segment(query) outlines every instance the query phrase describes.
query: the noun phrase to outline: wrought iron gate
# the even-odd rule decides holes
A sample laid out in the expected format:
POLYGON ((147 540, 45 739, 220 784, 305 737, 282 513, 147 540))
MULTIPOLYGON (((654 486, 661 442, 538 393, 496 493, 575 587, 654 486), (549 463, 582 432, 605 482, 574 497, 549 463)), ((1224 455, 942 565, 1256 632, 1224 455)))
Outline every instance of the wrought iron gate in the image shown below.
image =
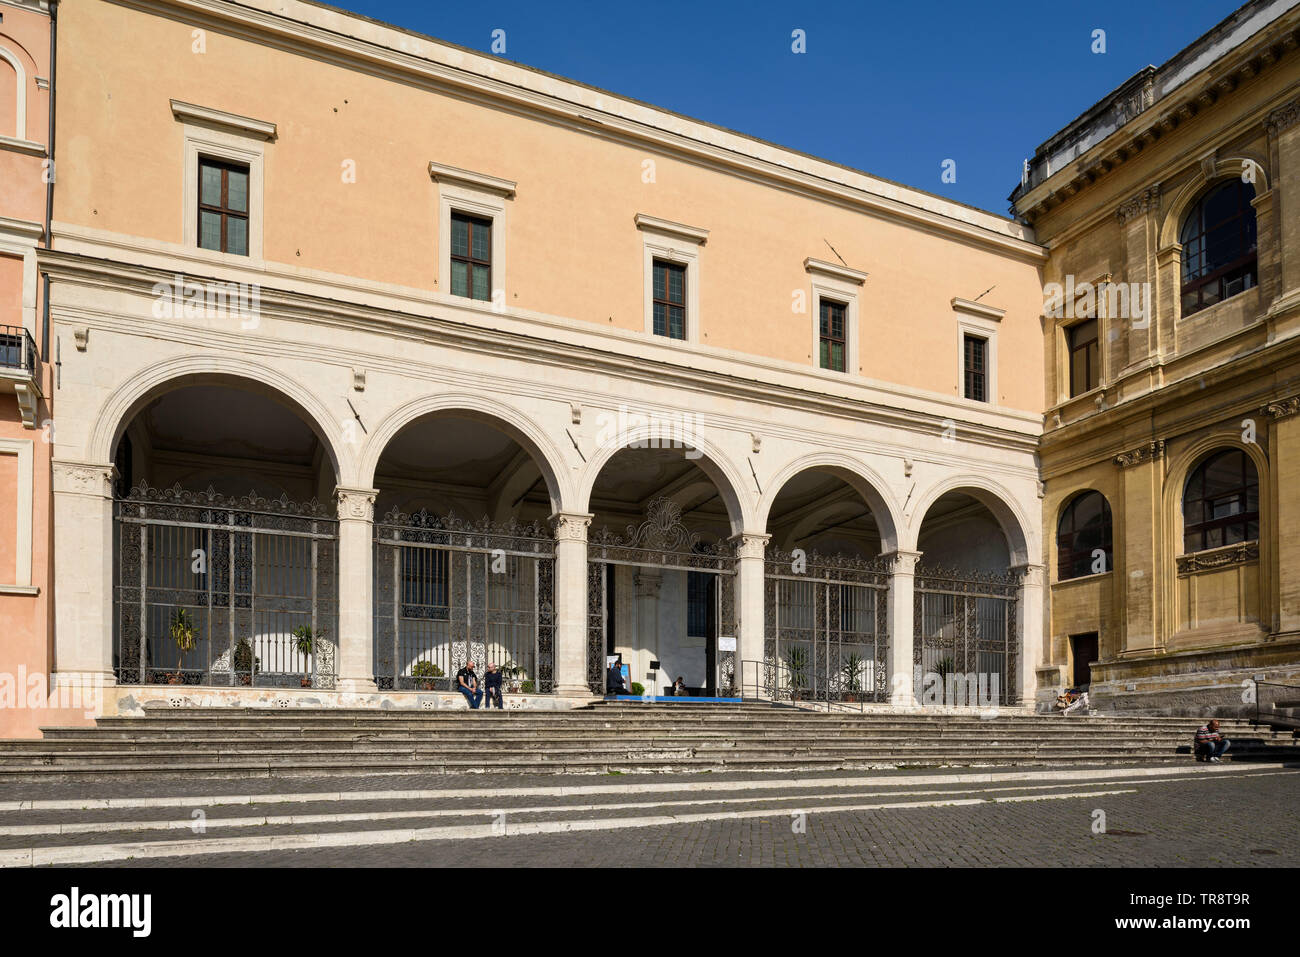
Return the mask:
POLYGON ((329 505, 265 499, 253 494, 238 498, 173 488, 161 491, 142 483, 115 502, 115 672, 119 683, 298 686, 307 678, 314 687, 333 688, 336 676, 337 604, 337 522, 329 505), (192 636, 193 647, 182 652, 175 637, 192 636))
POLYGON ((888 609, 889 569, 878 559, 863 559, 842 555, 787 553, 768 547, 765 565, 765 631, 763 681, 765 694, 772 700, 889 701, 888 648, 888 609))
POLYGON ((915 573, 914 638, 913 660, 920 682, 914 690, 918 700, 926 704, 941 688, 943 700, 930 703, 969 704, 1010 703, 1015 700, 1019 647, 1015 608, 1021 579, 1014 573, 983 573, 919 565, 915 573))
POLYGON ((468 522, 452 516, 431 516, 425 510, 411 516, 394 509, 375 525, 374 650, 375 681, 381 689, 416 690, 452 690, 454 673, 472 659, 481 677, 488 661, 499 664, 508 690, 549 694, 553 689, 554 659, 554 540, 550 530, 538 524, 468 522))
MULTIPOLYGON (((593 694, 603 695, 606 690, 605 662, 608 625, 606 599, 611 566, 623 565, 710 574, 714 576, 715 609, 712 638, 735 636, 734 617, 735 572, 734 549, 728 542, 707 543, 683 524, 681 507, 668 498, 659 498, 648 504, 646 521, 636 526, 627 526, 625 537, 600 528, 588 541, 587 672, 589 688, 593 694)), ((736 686, 736 652, 716 650, 713 679, 717 688, 727 690, 736 686)))

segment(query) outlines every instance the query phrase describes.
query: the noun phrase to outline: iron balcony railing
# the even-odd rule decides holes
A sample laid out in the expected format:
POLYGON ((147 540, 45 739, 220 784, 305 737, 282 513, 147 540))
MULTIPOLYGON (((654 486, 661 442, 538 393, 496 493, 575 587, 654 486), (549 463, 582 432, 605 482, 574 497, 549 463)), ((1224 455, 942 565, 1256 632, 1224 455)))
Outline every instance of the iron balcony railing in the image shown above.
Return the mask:
POLYGON ((26 329, 20 326, 0 325, 0 369, 21 369, 35 376, 40 359, 33 336, 26 329))

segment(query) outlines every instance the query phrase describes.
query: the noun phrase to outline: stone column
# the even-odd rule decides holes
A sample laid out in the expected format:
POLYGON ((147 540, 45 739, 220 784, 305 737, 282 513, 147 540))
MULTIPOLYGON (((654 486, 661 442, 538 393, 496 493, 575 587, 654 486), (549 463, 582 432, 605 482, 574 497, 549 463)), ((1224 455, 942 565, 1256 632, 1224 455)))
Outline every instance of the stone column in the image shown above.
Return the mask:
POLYGON ((1018 594, 1015 626, 1020 637, 1020 655, 1016 671, 1016 686, 1011 697, 1016 706, 1034 707, 1036 703, 1037 685, 1037 668, 1044 663, 1043 656, 1046 566, 1041 564, 1022 564, 1011 568, 1022 578, 1018 594))
POLYGON ((113 465, 56 461, 52 462, 54 503, 54 652, 52 688, 69 688, 73 694, 84 693, 97 701, 97 689, 116 683, 113 668, 113 483, 116 473, 113 465))
POLYGON ((737 638, 736 663, 736 680, 739 686, 743 680, 742 695, 762 697, 762 663, 764 658, 766 610, 765 605, 765 552, 770 536, 763 533, 743 533, 730 539, 734 547, 737 561, 736 587, 734 595, 737 638))
POLYGON ((355 693, 372 693, 378 691, 374 679, 373 624, 373 509, 377 493, 376 489, 338 487, 339 545, 339 611, 338 690, 355 693))
POLYGON ((1120 623, 1121 644, 1120 655, 1149 654, 1159 650, 1164 642, 1159 624, 1164 602, 1161 590, 1159 549, 1162 513, 1161 505, 1164 464, 1164 441, 1157 440, 1115 457, 1114 462, 1121 470, 1122 513, 1125 517, 1124 547, 1115 557, 1115 587, 1121 589, 1122 615, 1120 623))
MULTIPOLYGON (((1275 220, 1280 227, 1278 234, 1278 251, 1281 257, 1278 295, 1285 300, 1300 293, 1300 97, 1271 113, 1266 123, 1273 162, 1273 177, 1269 191, 1277 197, 1278 208, 1274 210, 1275 220)), ((1262 302, 1261 306, 1268 307, 1269 302, 1262 302)))
MULTIPOLYGON (((635 602, 635 633, 631 641, 621 633, 616 635, 616 644, 633 649, 633 660, 625 662, 630 665, 631 679, 648 686, 648 680, 644 677, 649 660, 662 660, 660 641, 659 599, 663 583, 663 572, 638 568, 633 575, 635 602)), ((608 574, 614 575, 618 566, 608 566, 608 574)), ((659 690, 652 688, 650 693, 657 694, 659 690)))
POLYGON ((1294 493, 1300 481, 1300 394, 1267 405, 1263 410, 1271 419, 1270 450, 1274 474, 1270 483, 1276 493, 1273 499, 1277 512, 1275 540, 1266 527, 1261 528, 1261 537, 1271 545, 1274 540, 1277 544, 1270 565, 1276 585, 1274 595, 1275 610, 1262 616, 1275 632, 1300 632, 1300 575, 1295 574, 1300 565, 1300 497, 1294 493))
POLYGON ((891 682, 891 705, 909 708, 915 704, 914 685, 914 608, 915 592, 914 588, 915 570, 922 553, 900 549, 881 556, 891 563, 892 570, 888 601, 889 647, 887 669, 891 682))
POLYGON ((588 633, 587 529, 593 517, 590 513, 558 512, 551 516, 556 542, 554 586, 555 598, 555 691, 557 695, 584 697, 592 695, 587 680, 587 655, 588 633))

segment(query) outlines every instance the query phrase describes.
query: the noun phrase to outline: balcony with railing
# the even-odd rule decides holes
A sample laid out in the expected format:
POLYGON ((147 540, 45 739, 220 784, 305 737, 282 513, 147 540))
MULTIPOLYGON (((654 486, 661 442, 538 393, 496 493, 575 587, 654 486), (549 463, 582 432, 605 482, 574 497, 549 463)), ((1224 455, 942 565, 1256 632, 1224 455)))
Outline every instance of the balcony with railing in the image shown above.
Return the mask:
POLYGON ((36 427, 37 404, 41 396, 40 381, 40 356, 34 339, 30 332, 21 326, 0 325, 0 392, 11 392, 16 395, 24 426, 31 428, 36 427))

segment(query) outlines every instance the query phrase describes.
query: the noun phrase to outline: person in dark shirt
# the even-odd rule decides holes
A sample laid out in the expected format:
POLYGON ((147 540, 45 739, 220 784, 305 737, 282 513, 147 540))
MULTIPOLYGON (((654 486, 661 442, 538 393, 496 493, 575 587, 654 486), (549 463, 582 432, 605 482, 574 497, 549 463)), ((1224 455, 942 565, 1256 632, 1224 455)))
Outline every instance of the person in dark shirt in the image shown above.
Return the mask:
POLYGON ((1211 720, 1206 724, 1199 728, 1195 736, 1195 753, 1198 762, 1219 763, 1222 754, 1226 752, 1230 746, 1230 741, 1222 736, 1219 732, 1220 723, 1216 720, 1211 720))
POLYGON ((456 687, 465 697, 471 709, 478 709, 482 699, 483 691, 479 685, 477 676, 474 670, 474 664, 472 660, 467 662, 465 666, 456 673, 456 687))
POLYGON ((689 694, 684 683, 684 678, 679 676, 673 686, 673 694, 676 696, 685 696, 689 694))
POLYGON ((497 668, 496 663, 489 663, 484 678, 484 688, 486 695, 486 709, 490 710, 494 701, 498 710, 503 709, 502 688, 503 675, 497 668))
POLYGON ((628 693, 625 687, 620 664, 617 660, 609 667, 608 678, 608 693, 614 695, 620 695, 628 693))

